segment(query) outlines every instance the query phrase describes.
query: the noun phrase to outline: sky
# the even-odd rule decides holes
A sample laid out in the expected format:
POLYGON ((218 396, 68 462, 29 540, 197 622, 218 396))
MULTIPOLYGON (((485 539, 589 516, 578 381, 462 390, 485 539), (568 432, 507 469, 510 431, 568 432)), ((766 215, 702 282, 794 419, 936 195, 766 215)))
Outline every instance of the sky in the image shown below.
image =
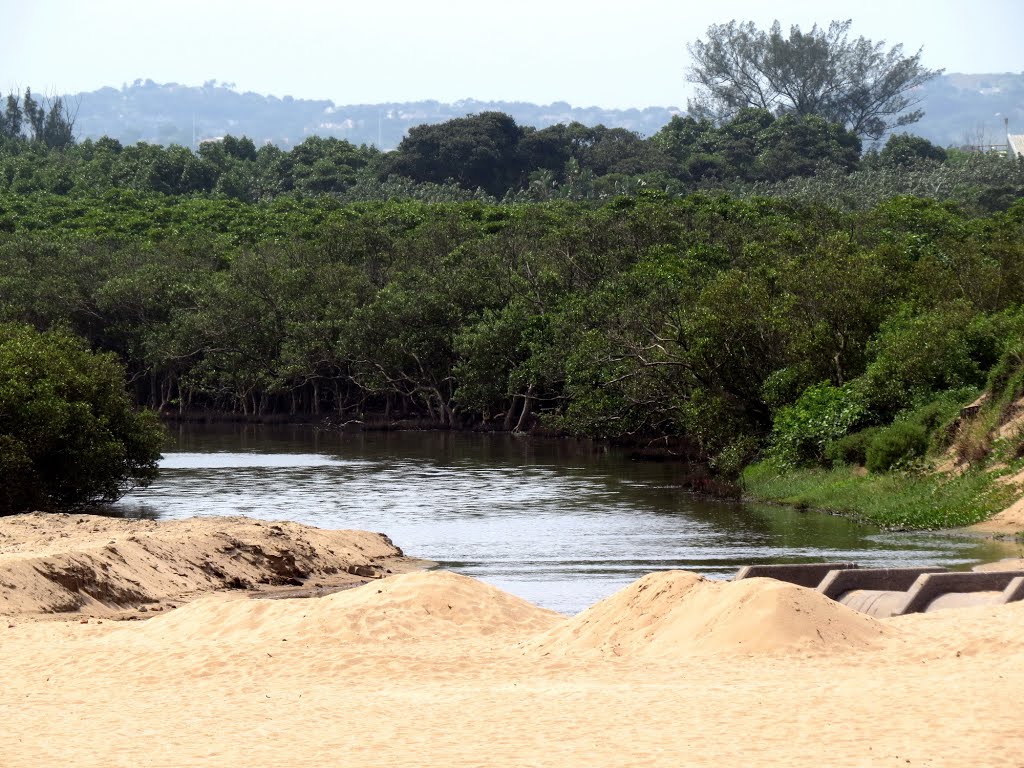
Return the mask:
POLYGON ((693 88, 686 80, 687 44, 703 37, 711 24, 748 20, 767 28, 777 18, 785 28, 852 18, 852 35, 904 46, 908 54, 923 48, 923 65, 949 72, 1024 72, 1024 0, 933 0, 927 4, 903 0, 840 2, 829 0, 614 0, 517 0, 508 3, 489 0, 244 0, 0 0, 6 35, 0 50, 0 87, 4 92, 32 87, 36 93, 59 94, 122 86, 138 79, 196 85, 212 80, 267 95, 327 99, 343 104, 428 100, 451 102, 468 98, 609 107, 684 106, 693 88))

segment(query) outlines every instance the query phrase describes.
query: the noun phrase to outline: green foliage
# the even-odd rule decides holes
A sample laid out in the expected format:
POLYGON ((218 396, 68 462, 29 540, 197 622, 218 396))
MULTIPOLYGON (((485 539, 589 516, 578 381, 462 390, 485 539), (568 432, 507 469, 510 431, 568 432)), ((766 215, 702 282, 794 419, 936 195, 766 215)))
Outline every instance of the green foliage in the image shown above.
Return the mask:
POLYGON ((742 475, 745 492, 759 499, 841 513, 887 529, 913 530, 961 527, 976 523, 1007 507, 1016 498, 1017 490, 984 471, 969 472, 953 477, 940 474, 892 472, 865 475, 850 467, 791 469, 781 470, 769 461, 749 466, 742 475))
POLYGON ((689 111, 703 117, 730 117, 749 106, 771 112, 818 116, 845 126, 856 135, 877 139, 890 129, 916 122, 924 114, 919 110, 910 110, 917 102, 912 92, 940 73, 921 66, 921 52, 906 57, 900 44, 886 51, 884 43, 875 43, 862 37, 850 42, 848 36, 851 21, 833 21, 826 30, 815 26, 806 34, 794 25, 786 37, 778 21, 768 31, 758 29, 752 22, 732 23, 710 26, 706 38, 687 46, 694 61, 688 75, 700 88, 697 99, 689 103, 689 111))
POLYGON ((796 176, 812 176, 823 164, 850 172, 858 167, 861 143, 856 135, 815 115, 786 115, 777 119, 768 110, 747 108, 738 112, 733 119, 717 126, 706 120, 698 121, 691 117, 675 117, 651 139, 675 160, 685 179, 693 183, 731 180, 777 182, 796 176))
POLYGON ((865 408, 858 390, 849 386, 840 388, 826 382, 806 389, 792 405, 781 408, 775 415, 771 437, 770 453, 780 465, 793 466, 821 462, 825 457, 828 445, 842 438, 865 416, 865 408))
POLYGON ((523 170, 519 156, 519 144, 524 132, 509 115, 496 112, 488 112, 478 115, 454 119, 438 125, 423 125, 412 129, 393 154, 387 158, 381 175, 385 178, 391 174, 408 177, 418 181, 441 183, 452 180, 460 186, 471 189, 480 188, 493 195, 499 195, 518 182, 523 170))
POLYGON ((984 356, 985 338, 978 326, 972 323, 975 312, 961 303, 943 306, 920 314, 912 314, 906 310, 885 321, 870 348, 873 358, 864 375, 865 399, 875 416, 883 421, 891 419, 900 411, 923 404, 937 392, 979 385, 984 381, 984 373, 978 359, 984 356))
POLYGON ((915 165, 923 161, 931 161, 939 163, 946 162, 947 154, 945 150, 923 138, 904 133, 891 135, 879 155, 879 159, 884 165, 899 167, 906 167, 915 165))
MULTIPOLYGON (((791 465, 833 460, 828 449, 865 424, 883 425, 954 388, 977 386, 1024 327, 1023 207, 981 219, 930 201, 900 197, 862 214, 781 199, 701 194, 680 199, 649 189, 596 206, 554 199, 538 204, 396 200, 350 203, 326 194, 253 201, 109 190, 99 195, 0 194, 0 320, 71 329, 95 348, 116 352, 127 368, 136 401, 161 410, 213 409, 261 419, 273 414, 346 420, 413 418, 444 426, 528 429, 536 423, 582 435, 635 440, 667 438, 730 475, 767 445, 791 465)), ((201 161, 260 163, 263 153, 238 140, 201 161)), ((110 158, 129 150, 98 142, 88 151, 110 158)), ((458 187, 433 186, 440 198, 458 187)), ((918 419, 935 435, 943 426, 918 419)), ((385 195, 393 182, 374 182, 385 195)))
POLYGON ((152 413, 135 413, 123 388, 123 371, 112 354, 91 354, 78 339, 61 332, 40 333, 28 326, 8 323, 0 325, 0 463, 4 480, 0 495, 0 515, 32 509, 50 510, 115 500, 132 487, 148 484, 155 475, 163 432, 152 413))
POLYGON ((1010 339, 998 361, 989 372, 985 388, 991 399, 998 404, 1003 416, 1010 405, 1024 394, 1024 338, 1019 337, 1010 339))
POLYGON ((761 446, 759 441, 754 435, 743 435, 729 444, 710 459, 709 464, 715 473, 727 480, 733 481, 740 477, 744 469, 757 455, 761 446))
POLYGON ((23 98, 12 92, 7 95, 5 108, 0 115, 0 144, 5 144, 9 146, 28 143, 51 150, 62 150, 74 144, 74 116, 66 103, 61 97, 45 98, 40 102, 33 95, 30 88, 26 88, 23 98))
POLYGON ((990 213, 1009 210, 1024 194, 1024 161, 1013 162, 1000 155, 974 153, 957 161, 916 163, 908 166, 890 165, 865 159, 857 170, 849 172, 839 168, 822 167, 812 176, 793 176, 777 183, 757 182, 745 185, 735 185, 730 189, 740 196, 761 195, 786 198, 799 202, 824 202, 847 210, 866 211, 898 196, 912 196, 938 201, 950 201, 973 213, 990 213))
POLYGON ((927 430, 921 425, 912 421, 906 420, 897 422, 877 433, 868 445, 865 456, 865 465, 870 472, 883 472, 905 464, 924 455, 928 447, 929 439, 927 430))
POLYGON ((867 450, 882 428, 875 426, 856 431, 828 444, 825 449, 825 457, 830 464, 837 465, 865 466, 867 459, 867 450))

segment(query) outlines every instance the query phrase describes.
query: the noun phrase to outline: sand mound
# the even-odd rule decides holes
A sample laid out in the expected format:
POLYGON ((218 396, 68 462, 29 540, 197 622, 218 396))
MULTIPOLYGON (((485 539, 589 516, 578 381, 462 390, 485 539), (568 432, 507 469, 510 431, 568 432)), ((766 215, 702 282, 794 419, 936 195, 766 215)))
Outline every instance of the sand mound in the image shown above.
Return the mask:
POLYGON ((546 630, 565 620, 562 615, 541 608, 476 579, 449 572, 435 571, 406 574, 325 598, 331 612, 344 616, 351 631, 361 636, 396 638, 401 637, 441 636, 454 632, 486 635, 498 632, 534 632, 546 630))
POLYGON ((231 642, 280 637, 301 640, 304 636, 327 637, 348 643, 362 641, 378 642, 473 635, 477 636, 544 631, 565 619, 559 614, 545 610, 475 579, 444 571, 430 571, 399 575, 320 598, 297 600, 201 600, 148 622, 145 631, 154 636, 184 640, 209 638, 231 642))
POLYGON ((528 652, 544 654, 624 656, 657 658, 678 655, 730 653, 770 653, 796 647, 822 651, 868 648, 893 631, 871 618, 857 613, 809 589, 769 579, 749 579, 733 582, 711 582, 691 572, 672 571, 650 574, 526 645, 528 652))
POLYGON ((383 535, 361 531, 328 531, 289 522, 274 523, 238 517, 213 517, 164 522, 116 519, 97 516, 36 513, 0 518, 0 615, 82 612, 98 615, 141 606, 160 608, 160 603, 174 602, 219 589, 254 589, 262 586, 299 585, 308 579, 332 579, 357 583, 361 578, 345 574, 347 569, 381 570, 401 557, 402 552, 383 535))

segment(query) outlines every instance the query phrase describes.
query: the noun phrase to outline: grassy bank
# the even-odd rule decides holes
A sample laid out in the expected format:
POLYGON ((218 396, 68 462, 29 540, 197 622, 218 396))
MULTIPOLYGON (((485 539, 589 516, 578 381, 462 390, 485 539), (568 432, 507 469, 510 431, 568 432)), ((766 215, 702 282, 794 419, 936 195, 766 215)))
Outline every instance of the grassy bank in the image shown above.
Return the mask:
POLYGON ((775 502, 835 512, 889 529, 920 530, 967 526, 984 520, 1008 506, 1018 495, 1014 488, 998 481, 995 473, 982 471, 968 472, 958 477, 926 472, 896 472, 869 474, 851 467, 792 469, 782 471, 769 461, 747 467, 742 478, 744 494, 755 500, 775 502))

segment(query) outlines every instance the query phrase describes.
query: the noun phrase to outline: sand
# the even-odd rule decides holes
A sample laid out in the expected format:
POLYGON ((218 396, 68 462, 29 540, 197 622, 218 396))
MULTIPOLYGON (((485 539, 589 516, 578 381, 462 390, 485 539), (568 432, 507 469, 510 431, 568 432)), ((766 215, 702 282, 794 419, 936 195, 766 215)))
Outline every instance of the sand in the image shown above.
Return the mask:
POLYGON ((81 515, 35 513, 0 518, 0 616, 9 615, 74 613, 89 616, 120 615, 128 612, 161 610, 216 590, 237 589, 252 592, 305 584, 307 589, 347 587, 366 581, 358 573, 375 576, 416 566, 420 562, 403 557, 401 552, 385 535, 361 531, 327 531, 290 522, 267 522, 238 517, 211 517, 162 522, 81 515))
MULTIPOLYGON (((1024 496, 1009 507, 985 521, 971 526, 970 530, 985 533, 1009 536, 1024 535, 1024 496)), ((1018 487, 1024 487, 1024 472, 1011 479, 1018 487)))
POLYGON ((1024 604, 956 610, 878 621, 852 612, 807 589, 760 580, 720 585, 683 571, 651 574, 574 618, 561 617, 472 579, 439 570, 397 575, 319 598, 250 600, 251 591, 222 590, 142 621, 41 620, 37 614, 14 615, 0 623, 0 760, 4 766, 528 766, 833 765, 1024 766, 1024 735, 1019 712, 1024 681, 1024 604))
POLYGON ((653 659, 670 659, 689 654, 707 655, 794 652, 828 652, 878 648, 893 631, 877 620, 855 612, 809 589, 769 579, 755 578, 732 582, 710 581, 690 572, 666 571, 648 575, 534 640, 529 647, 541 653, 575 656, 593 655, 653 659))

